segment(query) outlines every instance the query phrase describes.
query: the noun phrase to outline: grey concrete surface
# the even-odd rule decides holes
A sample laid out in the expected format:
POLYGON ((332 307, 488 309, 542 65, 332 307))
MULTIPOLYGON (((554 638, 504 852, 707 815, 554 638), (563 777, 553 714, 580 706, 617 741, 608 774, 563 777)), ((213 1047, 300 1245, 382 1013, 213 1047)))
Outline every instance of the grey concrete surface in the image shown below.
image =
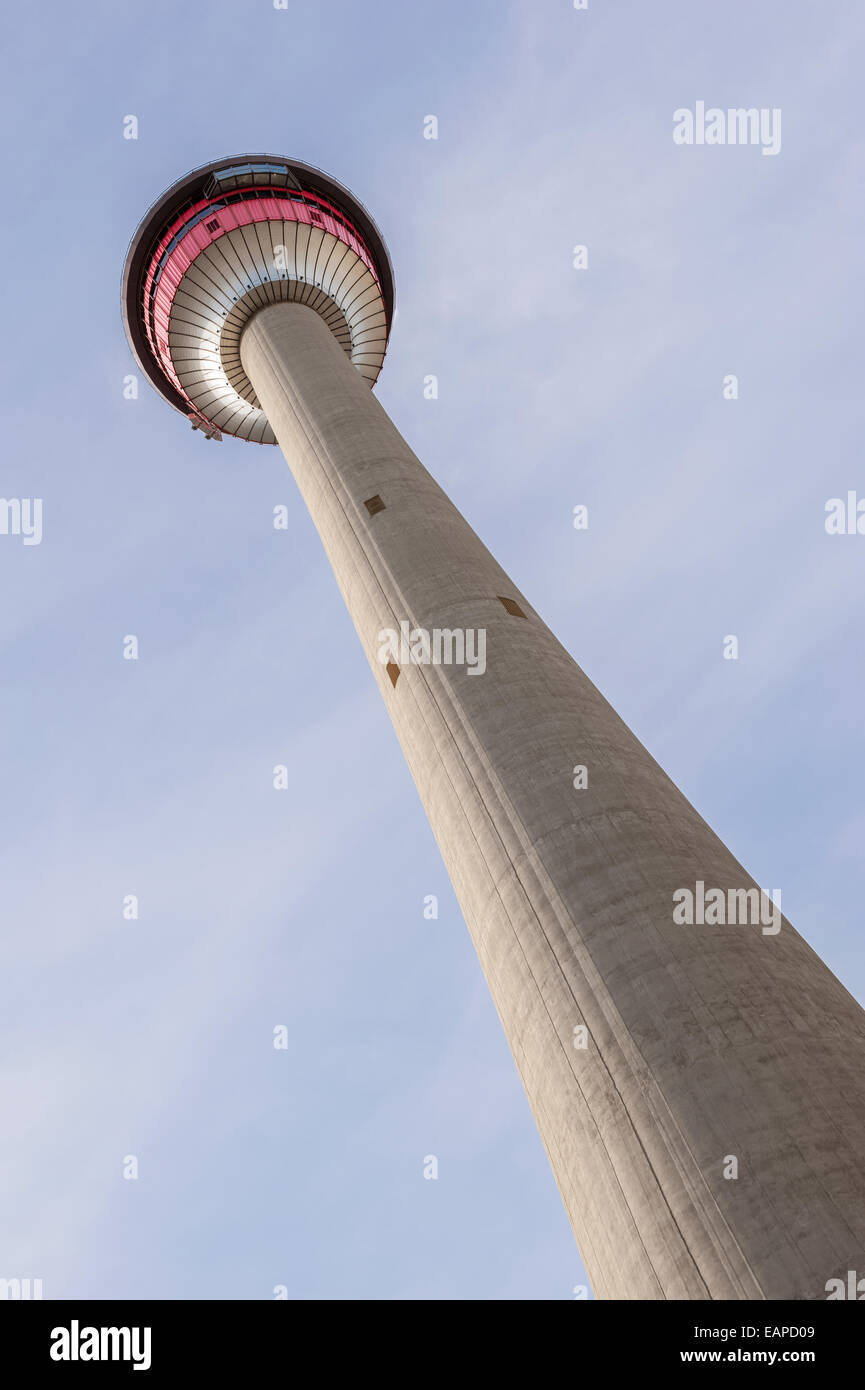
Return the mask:
POLYGON ((682 925, 673 921, 673 893, 682 888, 748 889, 753 880, 603 699, 411 451, 325 325, 309 307, 286 303, 261 310, 244 331, 240 356, 307 504, 379 686, 450 875, 528 1097, 596 1296, 623 1299, 821 1299, 828 1280, 865 1267, 865 1013, 786 920, 773 936, 756 925, 682 925), (378 658, 380 632, 407 619, 413 627, 486 630, 486 672, 472 676, 464 666, 401 664, 395 684, 378 658), (588 767, 588 787, 572 785, 577 763, 588 767), (514 598, 527 617, 508 614, 499 598, 514 598), (376 494, 386 505, 373 516, 363 503, 376 494), (724 1177, 733 1156, 739 1177, 724 1177), (584 1025, 588 1046, 574 1046, 584 1025))

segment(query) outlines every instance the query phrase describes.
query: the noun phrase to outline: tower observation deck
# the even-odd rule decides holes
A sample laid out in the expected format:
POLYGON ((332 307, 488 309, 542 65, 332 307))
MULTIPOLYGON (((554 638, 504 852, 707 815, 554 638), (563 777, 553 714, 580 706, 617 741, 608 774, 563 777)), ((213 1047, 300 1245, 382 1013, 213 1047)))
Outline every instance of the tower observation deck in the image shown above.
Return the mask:
POLYGON ((309 305, 325 322, 363 378, 372 386, 381 371, 393 309, 393 276, 384 242, 368 214, 352 196, 320 171, 273 156, 242 156, 194 171, 169 189, 145 217, 131 245, 124 277, 123 298, 125 327, 138 363, 163 396, 212 437, 226 433, 256 443, 276 444, 276 439, 241 363, 240 342, 245 326, 259 310, 274 303, 293 302, 309 305))
POLYGON ((147 213, 131 243, 123 279, 123 315, 132 351, 156 390, 206 436, 280 445, 315 525, 396 731, 454 886, 597 1297, 627 1299, 824 1299, 828 1282, 865 1269, 865 1013, 678 790, 569 655, 401 437, 371 390, 382 367, 393 310, 393 277, 384 241, 363 206, 334 180, 309 166, 275 156, 244 155, 215 162, 180 179, 147 213))

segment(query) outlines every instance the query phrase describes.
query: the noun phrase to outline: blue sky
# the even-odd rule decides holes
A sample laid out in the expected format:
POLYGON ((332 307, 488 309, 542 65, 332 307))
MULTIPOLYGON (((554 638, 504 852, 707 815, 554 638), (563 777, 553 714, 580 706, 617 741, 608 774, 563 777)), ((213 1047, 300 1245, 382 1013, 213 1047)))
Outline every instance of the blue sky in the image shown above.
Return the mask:
POLYGON ((207 444, 147 386, 125 401, 122 380, 133 368, 119 317, 119 284, 127 242, 147 205, 188 168, 243 150, 280 152, 328 170, 367 204, 390 245, 399 309, 377 394, 404 435, 600 689, 761 884, 782 890, 785 913, 860 1000, 865 994, 861 914, 865 537, 826 535, 825 501, 865 487, 861 390, 862 67, 865 18, 854 9, 783 0, 695 7, 692 3, 435 3, 154 3, 22 6, 7 18, 3 497, 43 498, 43 543, 0 534, 2 982, 0 986, 0 1277, 42 1277, 46 1297, 268 1298, 279 1283, 295 1298, 570 1299, 584 1272, 509 1052, 426 820, 316 535, 280 453, 230 440, 207 444), (672 112, 696 104, 782 108, 782 151, 771 159, 752 147, 676 147, 672 112), (274 764, 290 766, 289 790, 272 789, 274 764), (123 921, 122 899, 139 895, 140 920, 123 921), (289 530, 271 528, 276 504, 289 504, 289 530), (570 524, 576 503, 590 507, 587 532, 570 524), (572 269, 574 244, 589 246, 588 270, 572 269), (722 399, 725 374, 739 376, 739 400, 722 399), (128 633, 139 636, 140 660, 121 659, 128 633), (438 1156, 439 1181, 423 1180, 424 1155, 438 1156), (739 636, 739 661, 721 658, 729 633, 739 636), (439 140, 422 139, 425 115, 438 116, 439 140), (426 374, 439 376, 439 400, 423 399, 426 374), (138 1181, 122 1179, 125 1155, 138 1156, 138 1181), (127 114, 139 117, 139 140, 122 139, 127 114), (428 893, 439 895, 438 921, 423 918, 428 893))

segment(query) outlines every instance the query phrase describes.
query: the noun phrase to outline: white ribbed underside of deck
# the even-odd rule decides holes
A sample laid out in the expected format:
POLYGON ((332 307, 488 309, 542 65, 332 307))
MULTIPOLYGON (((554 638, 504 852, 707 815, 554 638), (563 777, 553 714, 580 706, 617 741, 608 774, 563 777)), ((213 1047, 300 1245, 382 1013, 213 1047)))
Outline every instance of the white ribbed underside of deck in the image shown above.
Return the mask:
POLYGON ((239 348, 243 328, 257 310, 280 300, 300 301, 317 310, 371 387, 379 375, 386 347, 387 329, 384 301, 376 278, 353 250, 328 232, 293 221, 258 222, 226 233, 198 256, 183 278, 172 305, 169 338, 172 359, 183 389, 197 410, 222 431, 254 442, 274 444, 276 439, 241 364, 239 348))

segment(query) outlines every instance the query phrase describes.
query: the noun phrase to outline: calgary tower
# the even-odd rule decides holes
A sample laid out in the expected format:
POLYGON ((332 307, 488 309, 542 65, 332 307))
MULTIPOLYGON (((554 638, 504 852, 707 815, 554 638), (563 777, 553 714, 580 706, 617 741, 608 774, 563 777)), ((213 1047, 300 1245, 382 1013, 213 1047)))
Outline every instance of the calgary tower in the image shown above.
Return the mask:
POLYGON ((281 156, 245 155, 214 162, 183 177, 150 208, 131 242, 123 279, 123 319, 136 360, 161 395, 210 440, 228 436, 281 447, 312 517, 384 699, 455 888, 597 1297, 625 1299, 823 1299, 831 1281, 865 1273, 865 1012, 781 914, 766 916, 767 898, 585 676, 400 436, 371 390, 382 367, 395 299, 386 245, 367 211, 345 188, 318 170, 281 156), (463 633, 485 634, 486 668, 406 656, 405 645, 381 660, 381 633, 446 633, 452 645, 463 633))

